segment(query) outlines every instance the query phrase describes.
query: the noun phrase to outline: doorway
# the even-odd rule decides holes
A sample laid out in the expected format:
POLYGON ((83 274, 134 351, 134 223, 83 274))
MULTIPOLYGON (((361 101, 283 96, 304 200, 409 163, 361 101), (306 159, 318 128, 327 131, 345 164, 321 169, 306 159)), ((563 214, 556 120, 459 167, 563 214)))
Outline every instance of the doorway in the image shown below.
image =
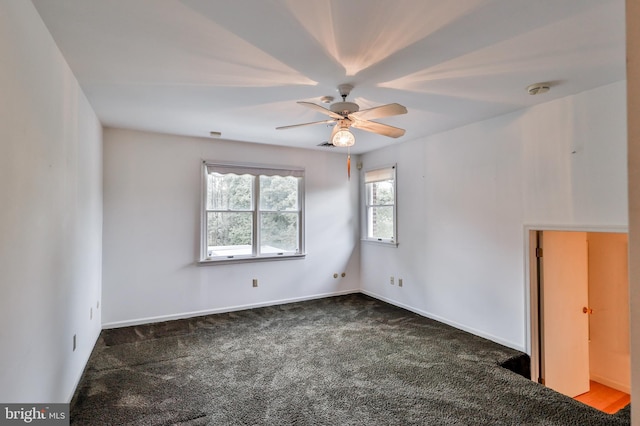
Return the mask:
POLYGON ((607 398, 616 398, 618 405, 628 399, 630 384, 628 274, 627 261, 627 234, 620 232, 595 232, 583 230, 529 230, 530 307, 532 378, 557 391, 584 402, 590 400, 596 390, 607 398))

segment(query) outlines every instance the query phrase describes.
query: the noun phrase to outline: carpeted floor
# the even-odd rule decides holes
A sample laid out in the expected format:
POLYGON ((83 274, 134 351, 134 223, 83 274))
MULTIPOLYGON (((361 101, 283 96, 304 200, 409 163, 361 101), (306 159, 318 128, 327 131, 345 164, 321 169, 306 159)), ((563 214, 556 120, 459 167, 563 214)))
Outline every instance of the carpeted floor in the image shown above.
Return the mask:
POLYGON ((607 415, 533 382, 505 368, 501 364, 521 365, 524 354, 360 294, 155 324, 103 331, 75 396, 71 416, 72 424, 83 425, 496 425, 630 425, 629 406, 615 415, 607 415))

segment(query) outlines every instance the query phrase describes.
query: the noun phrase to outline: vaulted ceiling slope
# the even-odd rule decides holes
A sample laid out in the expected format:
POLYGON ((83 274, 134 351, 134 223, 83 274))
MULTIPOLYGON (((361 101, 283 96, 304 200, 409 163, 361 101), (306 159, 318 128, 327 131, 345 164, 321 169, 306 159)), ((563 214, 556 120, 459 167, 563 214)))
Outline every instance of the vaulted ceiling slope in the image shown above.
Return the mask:
POLYGON ((625 75, 624 0, 233 0, 32 0, 104 125, 184 135, 208 137, 211 131, 221 132, 224 139, 317 149, 332 131, 324 124, 275 131, 278 126, 323 120, 326 116, 297 104, 298 100, 320 104, 323 96, 339 97, 336 87, 345 82, 355 86, 349 98, 363 109, 394 102, 407 106, 407 114, 379 120, 387 124, 406 129, 406 134, 397 140, 355 129, 356 143, 351 152, 360 153, 428 135, 624 79, 625 75), (525 88, 534 82, 552 82, 551 92, 530 97, 525 88))

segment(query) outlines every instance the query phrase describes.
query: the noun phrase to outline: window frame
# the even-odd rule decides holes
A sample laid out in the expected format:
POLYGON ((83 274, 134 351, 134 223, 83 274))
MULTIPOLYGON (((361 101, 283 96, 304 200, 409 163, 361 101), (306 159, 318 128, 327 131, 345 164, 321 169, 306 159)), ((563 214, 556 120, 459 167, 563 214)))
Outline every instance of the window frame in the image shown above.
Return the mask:
POLYGON ((363 232, 362 241, 370 243, 393 247, 398 247, 397 218, 398 218, 397 211, 398 198, 397 189, 397 163, 393 164, 373 167, 364 171, 362 176, 363 186, 363 223, 362 230, 363 232), (393 223, 392 227, 394 235, 390 238, 380 238, 370 237, 369 209, 372 207, 379 207, 392 206, 388 204, 378 205, 369 204, 368 188, 368 184, 376 182, 376 180, 371 181, 367 181, 367 174, 378 171, 384 171, 389 170, 393 179, 393 200, 392 211, 393 223))
POLYGON ((305 246, 305 169, 298 167, 279 166, 247 163, 234 163, 203 160, 201 171, 201 210, 199 265, 205 265, 263 261, 282 260, 302 258, 306 257, 305 246), (222 256, 208 256, 207 214, 212 211, 235 212, 236 210, 207 209, 208 176, 212 170, 225 174, 232 174, 241 175, 248 174, 252 176, 252 208, 248 210, 238 210, 238 212, 249 212, 252 216, 252 231, 251 254, 246 254, 222 256), (271 213, 275 210, 260 210, 260 176, 279 176, 284 177, 291 176, 298 177, 297 210, 283 210, 282 213, 296 213, 298 218, 298 248, 296 252, 260 253, 260 224, 262 212, 271 213))

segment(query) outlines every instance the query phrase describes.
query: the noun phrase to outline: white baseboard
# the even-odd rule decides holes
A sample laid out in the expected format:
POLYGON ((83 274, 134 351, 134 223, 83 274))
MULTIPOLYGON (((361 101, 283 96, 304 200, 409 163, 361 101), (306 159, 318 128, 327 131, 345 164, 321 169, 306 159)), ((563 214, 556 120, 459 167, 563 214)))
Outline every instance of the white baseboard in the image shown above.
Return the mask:
POLYGON ((429 318, 475 335, 481 337, 482 337, 510 348, 523 352, 525 352, 524 346, 503 339, 473 328, 458 323, 454 321, 451 321, 429 312, 424 311, 416 308, 388 298, 367 290, 362 289, 361 292, 372 297, 415 313, 422 316, 429 318))
POLYGON ((487 339, 525 353, 525 347, 470 327, 446 319, 434 314, 416 308, 385 297, 370 291, 362 289, 352 289, 343 291, 318 294, 295 298, 274 300, 253 304, 249 304, 225 307, 206 310, 187 312, 153 317, 149 317, 123 321, 103 323, 102 328, 106 329, 119 328, 175 320, 207 315, 232 312, 270 306, 299 302, 349 294, 362 293, 374 298, 410 311, 422 316, 444 323, 456 328, 487 339))
POLYGON ((594 381, 609 387, 620 391, 629 394, 631 393, 629 384, 624 384, 598 375, 590 374, 590 380, 594 381))
POLYGON ((129 320, 103 323, 101 328, 106 329, 119 328, 138 325, 190 318, 194 317, 238 311, 277 305, 299 302, 349 294, 360 293, 359 289, 319 294, 294 298, 274 300, 252 304, 239 305, 205 310, 188 312, 129 320))

